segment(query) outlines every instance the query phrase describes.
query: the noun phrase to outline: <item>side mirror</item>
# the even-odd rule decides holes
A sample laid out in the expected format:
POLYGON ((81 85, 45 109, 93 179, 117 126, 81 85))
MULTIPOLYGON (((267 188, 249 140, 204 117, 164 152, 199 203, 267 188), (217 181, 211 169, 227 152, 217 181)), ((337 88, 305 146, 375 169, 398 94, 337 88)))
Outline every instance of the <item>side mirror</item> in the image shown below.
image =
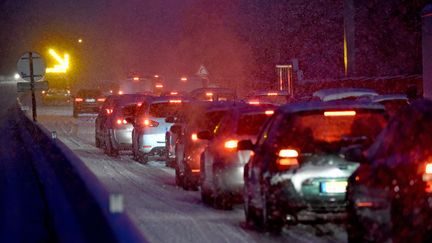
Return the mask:
POLYGON ((175 134, 180 134, 181 132, 181 128, 183 128, 179 125, 173 125, 170 127, 170 131, 175 134))
POLYGON ((241 151, 244 150, 254 150, 255 147, 251 140, 247 139, 249 140, 242 140, 238 142, 237 146, 237 150, 241 151))
POLYGON ((202 131, 198 132, 197 136, 199 139, 210 140, 214 137, 212 133, 210 131, 206 130, 207 131, 202 131))
POLYGON ((177 119, 175 117, 169 116, 171 117, 166 117, 165 120, 165 122, 170 123, 175 123, 177 119))
POLYGON ((368 161, 364 153, 364 151, 363 147, 358 145, 354 145, 347 148, 342 152, 342 154, 345 159, 345 160, 350 161, 362 163, 368 163, 368 161))

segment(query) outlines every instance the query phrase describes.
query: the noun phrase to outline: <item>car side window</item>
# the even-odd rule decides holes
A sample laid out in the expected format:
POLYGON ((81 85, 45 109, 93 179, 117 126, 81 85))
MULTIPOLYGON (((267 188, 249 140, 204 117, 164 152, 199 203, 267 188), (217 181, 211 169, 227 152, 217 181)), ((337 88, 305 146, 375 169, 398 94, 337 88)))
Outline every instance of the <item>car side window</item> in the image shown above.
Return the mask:
POLYGON ((258 138, 256 144, 259 148, 260 147, 267 141, 269 134, 270 130, 272 127, 276 120, 280 120, 282 118, 278 118, 282 115, 278 115, 277 117, 273 117, 273 118, 268 120, 261 130, 258 136, 258 138))

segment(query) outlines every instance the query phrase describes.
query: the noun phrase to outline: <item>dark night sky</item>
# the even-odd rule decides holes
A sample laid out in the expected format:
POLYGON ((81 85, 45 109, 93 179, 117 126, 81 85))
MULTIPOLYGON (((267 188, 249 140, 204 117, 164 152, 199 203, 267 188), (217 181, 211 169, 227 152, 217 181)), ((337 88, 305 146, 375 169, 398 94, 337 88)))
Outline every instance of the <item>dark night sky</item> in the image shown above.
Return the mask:
MULTIPOLYGON (((275 78, 274 64, 282 64, 292 58, 297 58, 306 78, 343 78, 343 0, 198 0, 1 0, 0 7, 0 75, 12 75, 15 71, 15 64, 21 53, 30 50, 46 55, 49 47, 71 54, 71 78, 86 81, 123 78, 133 71, 150 75, 156 73, 171 77, 194 74, 202 63, 206 66, 212 76, 231 84, 235 80, 264 80, 272 82, 275 78), (85 41, 80 45, 76 42, 79 37, 85 41)), ((365 0, 356 2, 357 74, 361 76, 379 76, 420 73, 421 63, 419 12, 428 0, 365 0)), ((48 66, 54 64, 47 57, 48 66)))

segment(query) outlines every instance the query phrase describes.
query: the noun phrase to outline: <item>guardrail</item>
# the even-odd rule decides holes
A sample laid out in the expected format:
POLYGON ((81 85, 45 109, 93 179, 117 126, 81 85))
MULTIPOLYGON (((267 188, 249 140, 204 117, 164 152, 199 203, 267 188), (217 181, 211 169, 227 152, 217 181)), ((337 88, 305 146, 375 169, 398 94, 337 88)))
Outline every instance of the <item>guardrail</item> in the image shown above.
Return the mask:
POLYGON ((34 160, 34 168, 39 178, 49 211, 50 224, 55 232, 55 238, 60 242, 147 242, 127 215, 122 209, 122 200, 121 195, 113 195, 107 191, 96 177, 70 149, 43 127, 32 121, 19 109, 17 120, 22 140, 27 144, 34 160))

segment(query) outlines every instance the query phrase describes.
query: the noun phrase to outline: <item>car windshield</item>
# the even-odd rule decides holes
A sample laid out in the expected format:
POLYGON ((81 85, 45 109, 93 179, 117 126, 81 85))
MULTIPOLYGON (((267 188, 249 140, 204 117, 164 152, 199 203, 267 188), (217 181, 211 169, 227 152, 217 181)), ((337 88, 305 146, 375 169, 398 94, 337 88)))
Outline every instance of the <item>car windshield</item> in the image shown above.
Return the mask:
POLYGON ((280 147, 293 146, 298 146, 304 152, 324 151, 329 150, 333 152, 339 150, 341 146, 359 143, 370 142, 376 137, 386 124, 386 118, 382 112, 371 112, 363 111, 359 112, 343 111, 349 113, 330 113, 330 115, 325 115, 324 111, 310 113, 310 112, 297 114, 284 120, 279 126, 285 128, 278 130, 276 142, 280 147))
POLYGON ((176 117, 177 116, 181 114, 181 110, 183 109, 184 105, 183 103, 161 102, 163 103, 154 103, 150 105, 149 111, 149 115, 153 117, 160 118, 162 118, 172 116, 176 117))
POLYGON ((243 114, 238 121, 237 126, 237 132, 235 132, 239 135, 254 135, 258 134, 259 130, 264 123, 268 118, 269 116, 265 114, 243 114))

